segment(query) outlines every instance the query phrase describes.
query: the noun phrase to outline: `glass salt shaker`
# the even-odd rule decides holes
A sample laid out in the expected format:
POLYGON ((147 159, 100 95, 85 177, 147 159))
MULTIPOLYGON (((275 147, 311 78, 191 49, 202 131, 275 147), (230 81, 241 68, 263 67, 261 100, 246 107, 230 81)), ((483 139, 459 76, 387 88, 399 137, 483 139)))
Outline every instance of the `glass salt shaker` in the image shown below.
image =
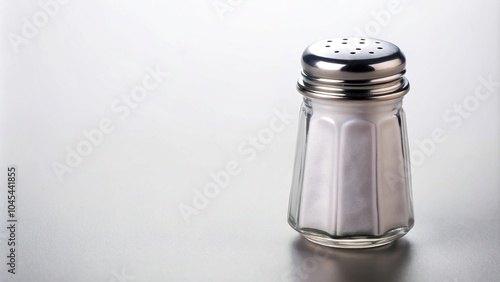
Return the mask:
POLYGON ((414 221, 411 186, 409 155, 405 116, 402 106, 402 98, 409 90, 409 82, 404 76, 406 63, 404 55, 396 45, 382 40, 358 37, 325 39, 310 45, 302 54, 302 74, 298 81, 297 89, 303 96, 303 103, 301 107, 293 181, 290 195, 288 221, 291 226, 309 240, 320 245, 343 248, 365 248, 381 246, 390 243, 403 236, 413 227, 414 221))

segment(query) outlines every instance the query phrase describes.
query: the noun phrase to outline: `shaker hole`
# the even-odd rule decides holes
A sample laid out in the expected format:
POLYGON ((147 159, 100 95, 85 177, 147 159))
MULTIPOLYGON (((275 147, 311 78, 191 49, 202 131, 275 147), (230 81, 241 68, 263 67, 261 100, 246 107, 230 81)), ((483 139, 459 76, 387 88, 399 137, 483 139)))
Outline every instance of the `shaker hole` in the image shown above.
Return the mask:
POLYGON ((325 47, 330 47, 330 45, 326 45, 325 47))
POLYGON ((335 51, 333 52, 335 53, 339 53, 339 51, 337 50, 335 51))
POLYGON ((350 52, 350 54, 356 54, 356 52, 350 52))
POLYGON ((383 49, 383 47, 377 47, 377 49, 383 49))
POLYGON ((380 44, 380 42, 378 41, 374 42, 377 44, 380 44))
POLYGON ((365 39, 363 38, 359 39, 362 41, 365 41, 365 39))
POLYGON ((327 42, 332 42, 332 40, 327 40, 327 42))
POLYGON ((347 42, 342 42, 342 44, 347 44, 347 42))
POLYGON ((365 44, 365 42, 359 42, 359 44, 365 44))
POLYGON ((374 54, 374 52, 370 51, 369 54, 374 54))
POLYGON ((356 50, 361 50, 361 48, 356 48, 356 50))

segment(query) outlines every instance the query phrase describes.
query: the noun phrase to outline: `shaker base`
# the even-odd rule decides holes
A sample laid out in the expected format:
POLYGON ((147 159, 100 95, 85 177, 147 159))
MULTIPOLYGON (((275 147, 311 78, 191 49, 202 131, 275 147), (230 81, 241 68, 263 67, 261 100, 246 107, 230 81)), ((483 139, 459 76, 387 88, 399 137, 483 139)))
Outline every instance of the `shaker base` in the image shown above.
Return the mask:
POLYGON ((315 233, 310 231, 300 231, 301 235, 302 235, 308 240, 314 243, 325 246, 329 247, 349 249, 354 249, 371 248, 383 246, 391 243, 403 236, 411 229, 403 226, 399 228, 396 228, 389 231, 380 236, 367 236, 335 237, 335 238, 322 234, 315 233))

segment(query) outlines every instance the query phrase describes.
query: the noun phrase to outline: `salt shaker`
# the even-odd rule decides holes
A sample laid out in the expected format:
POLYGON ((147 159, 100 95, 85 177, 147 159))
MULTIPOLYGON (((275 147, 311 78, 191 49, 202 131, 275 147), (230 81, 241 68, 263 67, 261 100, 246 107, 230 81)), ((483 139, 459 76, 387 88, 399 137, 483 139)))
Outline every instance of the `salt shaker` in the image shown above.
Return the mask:
POLYGON ((390 243, 403 236, 413 227, 414 221, 411 186, 409 155, 405 116, 402 106, 402 98, 409 90, 409 83, 405 76, 405 56, 396 45, 382 40, 358 37, 324 39, 309 46, 302 54, 302 73, 297 84, 298 91, 304 96, 300 114, 298 136, 293 179, 289 203, 288 223, 308 240, 321 245, 343 248, 365 248, 381 246, 390 243))

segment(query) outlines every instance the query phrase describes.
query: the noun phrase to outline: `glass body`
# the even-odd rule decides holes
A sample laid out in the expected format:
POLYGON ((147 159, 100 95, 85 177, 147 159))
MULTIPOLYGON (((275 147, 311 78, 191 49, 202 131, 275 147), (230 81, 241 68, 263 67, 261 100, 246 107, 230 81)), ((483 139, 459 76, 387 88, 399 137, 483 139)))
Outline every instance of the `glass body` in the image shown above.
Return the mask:
POLYGON ((312 242, 332 247, 353 248, 364 248, 385 245, 406 234, 414 225, 414 217, 412 201, 409 156, 405 118, 401 98, 383 101, 373 100, 324 100, 305 98, 301 107, 293 182, 290 195, 288 221, 291 226, 312 242))

